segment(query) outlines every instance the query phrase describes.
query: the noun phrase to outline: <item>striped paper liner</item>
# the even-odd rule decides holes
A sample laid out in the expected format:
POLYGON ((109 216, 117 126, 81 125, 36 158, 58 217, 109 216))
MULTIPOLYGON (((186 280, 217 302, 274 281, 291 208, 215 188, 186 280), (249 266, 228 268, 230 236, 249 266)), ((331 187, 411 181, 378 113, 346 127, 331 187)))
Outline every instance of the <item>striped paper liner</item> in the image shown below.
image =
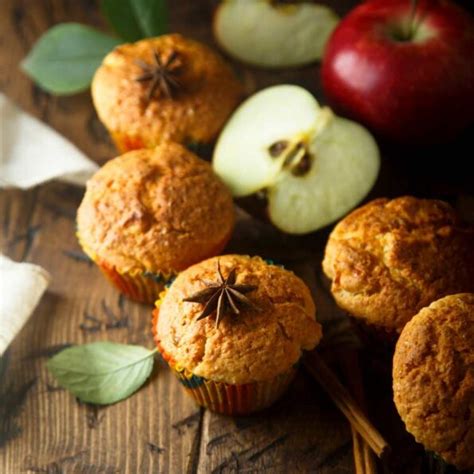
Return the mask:
POLYGON ((269 406, 279 398, 285 392, 296 373, 296 369, 294 368, 270 380, 250 383, 246 384, 230 384, 222 382, 216 382, 195 375, 189 374, 184 370, 175 369, 170 365, 173 371, 185 388, 188 394, 200 405, 210 409, 212 411, 227 415, 246 415, 263 409, 269 406))
POLYGON ((107 279, 125 295, 134 300, 142 303, 153 304, 158 299, 166 284, 174 279, 175 274, 166 275, 146 273, 141 271, 131 272, 120 272, 114 267, 98 259, 95 262, 107 279))
POLYGON ((147 272, 136 269, 132 271, 121 271, 116 267, 103 260, 87 247, 77 231, 76 235, 83 250, 99 268, 104 275, 121 293, 134 300, 143 303, 154 304, 167 284, 176 277, 177 273, 164 274, 147 272))
POLYGON ((152 329, 155 341, 160 352, 189 395, 199 404, 215 412, 227 415, 246 415, 263 409, 269 406, 279 398, 287 389, 297 372, 297 365, 271 379, 244 384, 231 384, 223 382, 216 382, 194 374, 183 368, 168 354, 164 350, 157 335, 156 327, 158 319, 159 309, 153 310, 152 329))

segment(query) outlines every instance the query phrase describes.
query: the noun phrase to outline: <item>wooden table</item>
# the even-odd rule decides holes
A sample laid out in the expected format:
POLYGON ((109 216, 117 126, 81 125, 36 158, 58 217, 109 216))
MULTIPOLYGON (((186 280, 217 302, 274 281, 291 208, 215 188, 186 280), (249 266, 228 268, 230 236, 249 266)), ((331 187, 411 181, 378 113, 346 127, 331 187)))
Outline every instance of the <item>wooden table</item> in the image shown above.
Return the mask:
MULTIPOLYGON (((159 361, 149 382, 136 394, 124 402, 102 408, 79 403, 67 392, 57 387, 45 366, 47 358, 68 345, 105 340, 153 346, 150 330, 150 308, 125 300, 108 284, 80 250, 75 235, 75 214, 84 189, 54 182, 26 191, 2 191, 0 204, 1 250, 15 260, 33 262, 43 266, 53 275, 52 283, 29 322, 14 342, 0 364, 0 472, 94 473, 290 472, 342 473, 353 471, 351 435, 347 423, 320 388, 304 373, 300 374, 287 395, 271 409, 260 415, 233 419, 213 414, 197 407, 186 395, 163 363, 159 361)), ((19 70, 18 64, 39 36, 52 25, 64 21, 77 21, 106 29, 95 2, 90 0, 3 0, 0 6, 0 88, 18 104, 56 129, 100 164, 114 156, 115 151, 92 106, 89 93, 63 98, 53 97, 40 90, 19 70)), ((425 150, 396 148, 382 144, 384 159, 381 177, 371 196, 410 194, 442 198, 451 202, 472 219, 474 210, 473 181, 467 166, 474 154, 468 131, 456 144, 425 150)), ((213 45, 210 25, 213 1, 174 0, 170 3, 171 29, 213 45)), ((323 100, 317 67, 279 72, 258 71, 234 63, 249 93, 270 84, 289 82, 305 86, 323 100)), ((384 432, 397 449, 404 450, 399 419, 378 407, 390 405, 390 390, 371 383, 368 371, 371 414, 387 428, 384 432)), ((408 440, 409 451, 401 451, 398 465, 392 472, 420 472, 424 458, 408 440)), ((313 249, 315 269, 327 232, 295 242, 313 249)), ((341 15, 355 2, 338 0, 337 7, 341 15)), ((244 240, 234 239, 230 249, 238 249, 244 240)))

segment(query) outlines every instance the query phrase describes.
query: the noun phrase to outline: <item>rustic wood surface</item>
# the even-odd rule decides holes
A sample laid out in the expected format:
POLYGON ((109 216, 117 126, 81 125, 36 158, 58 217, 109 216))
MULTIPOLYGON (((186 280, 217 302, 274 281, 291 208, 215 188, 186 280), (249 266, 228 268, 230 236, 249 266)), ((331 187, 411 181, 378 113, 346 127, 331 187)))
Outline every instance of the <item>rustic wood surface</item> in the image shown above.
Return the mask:
MULTIPOLYGON (((305 373, 300 374, 287 395, 270 410, 256 416, 232 419, 216 415, 195 406, 159 358, 150 381, 136 394, 124 402, 103 408, 78 403, 69 393, 57 387, 44 366, 47 358, 68 345, 107 339, 153 347, 150 329, 150 309, 120 297, 82 253, 75 238, 75 213, 84 189, 57 183, 50 183, 28 191, 2 191, 0 203, 1 250, 15 260, 33 262, 43 266, 52 274, 52 282, 31 319, 0 362, 0 472, 90 473, 297 472, 338 473, 352 472, 351 435, 348 425, 323 392, 305 373)), ((107 30, 94 0, 1 0, 0 9, 0 89, 22 107, 62 133, 98 163, 102 163, 116 154, 96 115, 88 92, 65 98, 52 97, 39 89, 19 70, 18 65, 38 37, 52 25, 65 21, 78 21, 107 30)), ((468 159, 472 159, 471 129, 457 143, 426 150, 404 149, 382 144, 384 159, 381 178, 372 195, 395 195, 406 193, 448 199, 470 219, 474 217, 472 175, 468 171, 468 159)), ((391 409, 389 384, 372 383, 368 371, 369 401, 373 415, 378 420, 400 455, 391 472, 421 472, 427 469, 425 459, 400 429, 400 422, 391 409)), ((170 28, 213 45, 210 26, 214 1, 170 0, 170 28)), ((234 64, 249 93, 267 85, 285 82, 297 83, 309 88, 324 102, 316 66, 281 73, 261 71, 234 64)), ((286 239, 284 249, 305 246, 313 252, 310 261, 316 268, 327 231, 304 239, 286 239)), ((239 224, 243 237, 232 240, 231 249, 245 249, 252 238, 246 240, 245 221, 239 224)), ((336 6, 342 15, 355 2, 337 1, 336 6)), ((272 249, 264 243, 253 251, 272 255, 272 249)))

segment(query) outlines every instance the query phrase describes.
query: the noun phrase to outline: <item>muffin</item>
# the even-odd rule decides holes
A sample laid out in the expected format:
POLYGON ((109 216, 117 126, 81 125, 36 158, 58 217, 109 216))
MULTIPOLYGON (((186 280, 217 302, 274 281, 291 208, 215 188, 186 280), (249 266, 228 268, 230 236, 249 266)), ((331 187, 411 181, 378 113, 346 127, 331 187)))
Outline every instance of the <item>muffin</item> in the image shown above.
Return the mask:
POLYGON ((237 255, 226 255, 209 259, 193 266, 178 275, 163 297, 157 304, 154 312, 153 331, 157 345, 163 357, 197 403, 214 411, 230 415, 247 414, 267 407, 282 395, 295 375, 302 351, 313 349, 322 337, 321 327, 315 318, 315 305, 308 289, 301 279, 281 267, 266 263, 262 258, 237 255))
POLYGON ((153 147, 166 140, 187 144, 206 144, 212 142, 242 97, 243 88, 228 65, 207 46, 177 34, 171 34, 119 46, 106 56, 95 74, 91 88, 93 101, 99 117, 109 131, 118 149, 123 152, 135 149, 153 147))
POLYGON ((166 284, 180 271, 197 262, 220 253, 230 237, 234 226, 234 211, 232 199, 228 190, 214 174, 210 166, 179 144, 165 143, 153 149, 134 150, 106 163, 88 182, 85 194, 77 213, 77 232, 80 243, 85 252, 124 294, 137 301, 153 303, 166 284))
POLYGON ((397 343, 393 364, 393 379, 394 401, 408 431, 429 450, 436 452, 447 462, 454 465, 459 469, 474 470, 474 293, 466 293, 443 297, 422 310, 405 326, 397 343))
POLYGON ((404 326, 421 308, 446 295, 474 291, 474 229, 463 224, 453 208, 446 203, 435 200, 418 199, 413 197, 401 197, 394 199, 377 199, 357 209, 340 221, 330 235, 326 248, 323 263, 323 271, 332 280, 331 291, 338 305, 349 313, 364 331, 376 342, 394 343, 404 326))

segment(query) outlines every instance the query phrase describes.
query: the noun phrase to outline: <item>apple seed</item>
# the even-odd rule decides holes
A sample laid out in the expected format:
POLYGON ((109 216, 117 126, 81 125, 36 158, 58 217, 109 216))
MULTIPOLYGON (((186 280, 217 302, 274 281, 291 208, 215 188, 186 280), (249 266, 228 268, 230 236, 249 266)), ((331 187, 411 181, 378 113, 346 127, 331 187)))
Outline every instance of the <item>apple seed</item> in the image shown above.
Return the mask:
POLYGON ((312 160, 312 155, 307 151, 306 151, 302 158, 299 161, 293 168, 290 172, 295 176, 299 177, 303 176, 309 172, 311 168, 312 160))
MULTIPOLYGON (((312 156, 308 150, 304 142, 299 141, 292 147, 288 151, 283 161, 282 165, 282 169, 289 169, 293 175, 298 177, 303 176, 308 173, 311 167, 312 160, 312 156)), ((273 145, 275 145, 281 142, 277 142, 273 145)))
POLYGON ((271 157, 275 158, 281 155, 282 152, 287 148, 289 144, 287 140, 279 140, 271 145, 268 149, 269 153, 271 157))

